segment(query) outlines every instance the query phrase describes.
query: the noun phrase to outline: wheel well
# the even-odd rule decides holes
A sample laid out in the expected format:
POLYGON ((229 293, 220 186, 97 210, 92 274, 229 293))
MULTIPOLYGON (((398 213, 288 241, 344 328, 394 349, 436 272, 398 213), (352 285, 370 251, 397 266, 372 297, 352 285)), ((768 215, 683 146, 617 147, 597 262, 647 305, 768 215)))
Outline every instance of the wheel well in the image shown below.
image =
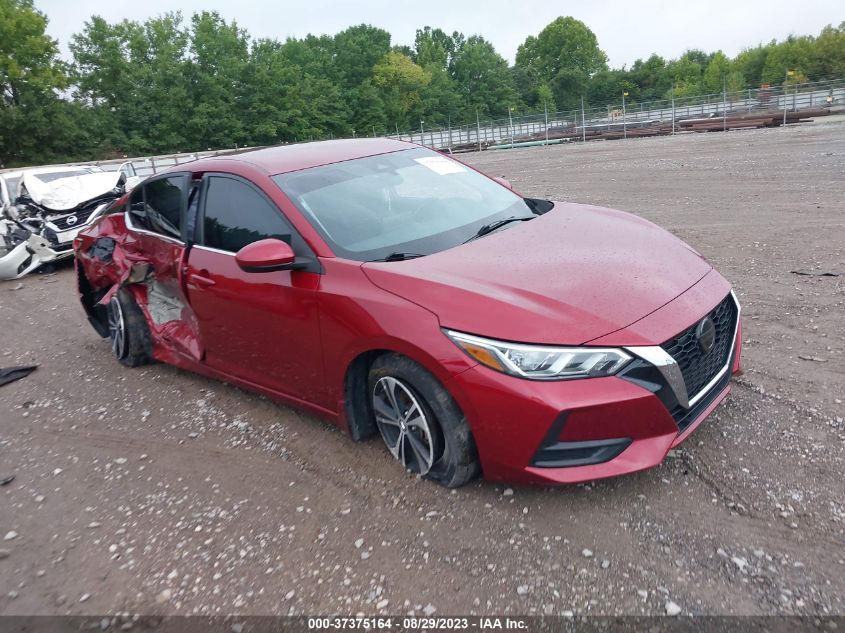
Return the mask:
POLYGON ((77 261, 76 265, 78 286, 81 302, 91 325, 100 336, 104 338, 109 336, 107 310, 104 306, 98 305, 99 300, 105 295, 107 288, 96 292, 91 285, 85 273, 81 264, 77 261))
POLYGON ((358 355, 350 364, 346 372, 344 390, 344 404, 349 433, 354 441, 363 441, 376 433, 377 429, 370 413, 370 404, 367 394, 368 374, 373 362, 381 355, 392 353, 388 350, 382 349, 378 350, 371 350, 358 355))

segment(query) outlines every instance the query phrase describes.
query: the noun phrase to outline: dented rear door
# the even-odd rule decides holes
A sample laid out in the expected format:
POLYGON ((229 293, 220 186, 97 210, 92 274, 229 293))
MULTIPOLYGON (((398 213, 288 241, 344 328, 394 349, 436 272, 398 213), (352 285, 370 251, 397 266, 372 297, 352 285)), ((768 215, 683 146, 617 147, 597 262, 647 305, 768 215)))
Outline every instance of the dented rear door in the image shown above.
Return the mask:
POLYGON ((201 360, 203 351, 198 334, 197 322, 183 289, 182 277, 187 251, 187 226, 186 217, 190 180, 189 174, 172 174, 149 180, 140 188, 134 190, 129 201, 128 215, 129 227, 137 234, 138 252, 142 253, 150 268, 141 286, 141 296, 136 297, 143 310, 147 313, 159 353, 176 352, 197 361, 201 360))

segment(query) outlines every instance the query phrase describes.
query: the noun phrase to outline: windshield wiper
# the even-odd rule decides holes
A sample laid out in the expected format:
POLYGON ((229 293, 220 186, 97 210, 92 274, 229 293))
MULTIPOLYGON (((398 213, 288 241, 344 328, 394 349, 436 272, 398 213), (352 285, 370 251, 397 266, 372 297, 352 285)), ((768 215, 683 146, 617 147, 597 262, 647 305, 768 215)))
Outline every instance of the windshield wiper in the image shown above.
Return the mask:
POLYGON ((402 261, 416 258, 425 256, 417 253, 399 252, 393 252, 382 258, 371 260, 369 261, 378 262, 387 262, 402 261))
POLYGON ((479 228, 476 234, 463 242, 465 244, 478 238, 488 234, 510 223, 520 221, 526 221, 534 219, 534 216, 528 217, 518 217, 512 216, 507 218, 501 219, 484 225, 479 228))

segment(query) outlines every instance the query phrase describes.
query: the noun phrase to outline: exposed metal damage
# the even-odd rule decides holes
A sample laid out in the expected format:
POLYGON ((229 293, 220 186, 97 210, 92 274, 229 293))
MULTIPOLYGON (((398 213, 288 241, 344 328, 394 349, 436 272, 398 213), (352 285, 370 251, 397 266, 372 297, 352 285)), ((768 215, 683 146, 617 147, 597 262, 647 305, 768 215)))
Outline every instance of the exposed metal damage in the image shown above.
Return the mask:
POLYGON ((197 335, 198 327, 191 311, 187 309, 183 296, 173 276, 168 273, 177 262, 163 255, 157 258, 141 247, 143 238, 127 230, 123 210, 125 199, 121 199, 97 224, 88 230, 88 234, 97 236, 88 248, 78 250, 76 263, 80 294, 90 322, 102 337, 108 337, 108 306, 120 291, 128 292, 144 314, 152 335, 152 355, 155 359, 177 365, 183 364, 185 356, 198 360, 202 358, 202 349, 197 335))
POLYGON ((181 319, 184 305, 177 296, 169 292, 165 286, 152 279, 147 285, 147 296, 148 302, 147 307, 151 317, 156 325, 163 325, 169 322, 181 319))

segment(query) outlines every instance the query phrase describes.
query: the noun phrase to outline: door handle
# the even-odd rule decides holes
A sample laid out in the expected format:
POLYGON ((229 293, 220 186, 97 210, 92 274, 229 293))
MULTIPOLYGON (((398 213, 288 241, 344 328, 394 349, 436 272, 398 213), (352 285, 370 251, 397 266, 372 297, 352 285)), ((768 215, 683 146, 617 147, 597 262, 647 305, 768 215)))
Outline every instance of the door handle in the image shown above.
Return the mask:
POLYGON ((212 279, 195 273, 190 274, 190 280, 197 284, 196 285, 204 287, 209 287, 214 286, 216 282, 212 279))

